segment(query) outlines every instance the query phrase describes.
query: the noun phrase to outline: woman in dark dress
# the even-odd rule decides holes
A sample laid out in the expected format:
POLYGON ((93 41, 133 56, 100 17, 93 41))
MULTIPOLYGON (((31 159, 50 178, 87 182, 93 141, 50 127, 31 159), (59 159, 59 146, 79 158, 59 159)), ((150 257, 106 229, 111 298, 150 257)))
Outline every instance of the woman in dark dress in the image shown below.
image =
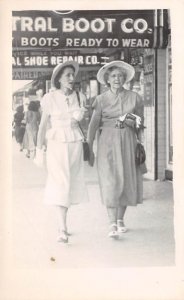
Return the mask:
POLYGON ((22 144, 25 131, 25 124, 23 122, 24 118, 23 105, 17 107, 16 112, 14 116, 13 123, 14 130, 16 142, 20 145, 20 151, 24 150, 23 149, 22 144))
POLYGON ((143 186, 142 173, 146 171, 143 167, 135 164, 135 151, 138 138, 141 143, 143 140, 143 102, 139 94, 124 88, 124 84, 130 81, 134 76, 134 68, 130 65, 122 61, 113 61, 103 66, 97 73, 97 80, 102 84, 106 85, 110 88, 105 92, 97 96, 92 117, 89 126, 88 137, 88 141, 90 148, 90 157, 89 164, 92 166, 94 162, 93 143, 97 130, 101 127, 101 133, 98 140, 97 161, 97 166, 102 202, 106 205, 110 224, 110 228, 109 237, 114 238, 118 238, 120 234, 127 231, 124 222, 124 217, 127 206, 135 206, 139 203, 142 203, 143 195, 143 186), (133 120, 128 118, 127 115, 132 116, 133 120), (119 126, 120 122, 122 126, 119 126))

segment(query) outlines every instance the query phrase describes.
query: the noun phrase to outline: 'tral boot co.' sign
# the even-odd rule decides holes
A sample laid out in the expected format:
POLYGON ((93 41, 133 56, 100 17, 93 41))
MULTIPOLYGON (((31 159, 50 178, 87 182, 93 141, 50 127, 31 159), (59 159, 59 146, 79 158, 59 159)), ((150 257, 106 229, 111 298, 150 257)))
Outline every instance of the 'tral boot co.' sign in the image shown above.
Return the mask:
POLYGON ((74 48, 74 49, 86 47, 91 48, 108 48, 137 47, 144 48, 165 47, 167 43, 167 32, 168 28, 167 19, 167 10, 124 10, 119 11, 68 11, 67 13, 56 11, 25 11, 13 12, 12 20, 13 48, 19 48, 23 49, 28 48, 44 48, 48 47, 52 49, 69 49, 74 48), (158 39, 160 36, 159 28, 163 29, 162 45, 158 39))
POLYGON ((98 10, 74 11, 13 11, 12 16, 12 57, 13 79, 35 79, 44 75, 50 74, 51 70, 58 64, 70 60, 75 60, 82 66, 100 66, 107 62, 106 54, 109 48, 115 51, 120 51, 125 48, 142 48, 146 49, 155 48, 163 48, 167 46, 168 28, 168 10, 110 10, 102 11, 98 10))

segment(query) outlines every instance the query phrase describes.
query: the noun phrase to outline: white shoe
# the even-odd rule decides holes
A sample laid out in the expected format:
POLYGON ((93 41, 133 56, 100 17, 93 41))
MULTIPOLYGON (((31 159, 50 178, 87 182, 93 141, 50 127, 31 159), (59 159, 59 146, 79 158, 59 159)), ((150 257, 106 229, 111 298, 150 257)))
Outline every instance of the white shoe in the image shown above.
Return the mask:
POLYGON ((124 224, 124 221, 122 220, 117 220, 117 229, 118 233, 123 233, 127 232, 127 228, 124 224))
POLYGON ((117 224, 114 223, 110 225, 111 230, 108 235, 111 239, 112 238, 117 239, 119 236, 117 229, 117 224))
POLYGON ((61 230, 60 233, 57 238, 57 242, 68 243, 68 236, 66 232, 67 231, 61 230))

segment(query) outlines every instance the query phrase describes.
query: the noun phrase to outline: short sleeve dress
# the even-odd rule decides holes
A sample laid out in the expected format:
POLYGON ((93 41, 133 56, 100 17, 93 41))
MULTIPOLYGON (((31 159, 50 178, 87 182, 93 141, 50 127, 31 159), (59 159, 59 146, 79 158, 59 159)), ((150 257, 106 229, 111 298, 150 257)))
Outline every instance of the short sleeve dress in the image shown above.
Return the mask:
POLYGON ((82 144, 83 136, 77 122, 83 118, 85 110, 83 103, 85 100, 85 96, 80 92, 80 107, 76 92, 73 92, 70 96, 65 96, 59 89, 43 95, 41 106, 43 112, 50 116, 50 127, 47 131, 46 135, 47 143, 46 159, 47 165, 48 175, 46 184, 44 200, 45 204, 68 207, 73 204, 89 201, 88 200, 87 190, 84 179, 84 174, 83 149, 82 144), (74 127, 71 122, 72 118, 77 121, 74 127))
POLYGON ((135 164, 135 150, 137 142, 135 131, 132 127, 126 126, 121 129, 115 127, 117 118, 127 113, 133 113, 139 115, 143 119, 143 102, 140 96, 135 92, 124 89, 117 95, 113 94, 110 90, 96 97, 95 107, 92 118, 90 122, 88 133, 88 141, 94 141, 96 131, 100 126, 102 130, 98 140, 97 161, 97 165, 102 201, 107 207, 132 206, 142 203, 143 193, 143 184, 141 168, 135 164))

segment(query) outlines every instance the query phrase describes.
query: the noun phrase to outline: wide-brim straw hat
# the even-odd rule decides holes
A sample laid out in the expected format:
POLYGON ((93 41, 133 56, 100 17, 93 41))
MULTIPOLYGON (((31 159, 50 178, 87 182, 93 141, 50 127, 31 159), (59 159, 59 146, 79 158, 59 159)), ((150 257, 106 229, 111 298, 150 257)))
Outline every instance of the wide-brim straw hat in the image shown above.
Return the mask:
POLYGON ((68 66, 72 66, 74 69, 75 70, 74 73, 75 77, 77 75, 79 70, 79 66, 77 62, 73 61, 69 61, 71 60, 68 61, 63 63, 58 64, 54 69, 51 77, 51 84, 54 88, 55 86, 55 81, 56 77, 58 74, 59 73, 60 73, 62 69, 68 66))
POLYGON ((131 81, 135 74, 135 71, 134 67, 127 63, 123 61, 113 61, 106 64, 102 67, 99 70, 97 74, 97 80, 102 84, 107 84, 107 82, 105 80, 104 76, 108 69, 112 67, 115 67, 123 69, 124 72, 126 72, 126 78, 125 83, 131 81))

